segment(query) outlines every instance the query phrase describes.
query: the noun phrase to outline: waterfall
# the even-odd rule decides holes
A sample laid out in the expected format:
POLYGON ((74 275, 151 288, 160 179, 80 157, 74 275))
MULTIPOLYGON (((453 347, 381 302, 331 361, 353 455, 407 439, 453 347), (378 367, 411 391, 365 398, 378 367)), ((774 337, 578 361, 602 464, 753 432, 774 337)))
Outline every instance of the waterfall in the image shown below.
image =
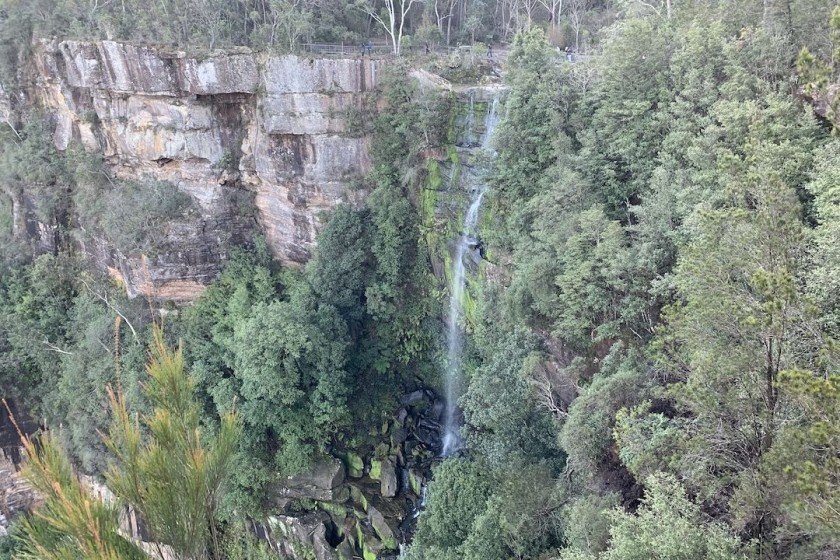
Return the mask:
MULTIPOLYGON (((462 229, 457 244, 452 267, 449 307, 447 322, 447 359, 445 375, 445 387, 446 405, 444 421, 443 450, 443 457, 453 454, 461 448, 460 431, 460 412, 457 406, 457 401, 461 394, 464 334, 462 330, 463 300, 466 287, 466 269, 464 261, 467 253, 478 247, 478 238, 476 230, 480 206, 487 189, 487 185, 483 184, 472 191, 470 204, 465 215, 462 229)), ((497 109, 498 101, 494 98, 485 117, 484 129, 481 139, 481 148, 491 152, 490 142, 498 120, 497 109)))

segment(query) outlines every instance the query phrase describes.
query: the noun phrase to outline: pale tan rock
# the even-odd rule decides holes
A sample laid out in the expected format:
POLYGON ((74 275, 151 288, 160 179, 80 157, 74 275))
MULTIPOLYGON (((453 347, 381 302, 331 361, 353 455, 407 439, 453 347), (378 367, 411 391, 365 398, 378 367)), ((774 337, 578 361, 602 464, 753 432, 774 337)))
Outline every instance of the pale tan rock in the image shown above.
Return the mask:
POLYGON ((258 225, 278 259, 289 264, 304 263, 310 256, 325 212, 342 202, 357 203, 365 195, 349 186, 370 170, 370 141, 347 129, 346 111, 365 107, 365 97, 372 92, 386 62, 367 57, 316 59, 292 55, 272 56, 242 48, 198 58, 180 52, 108 41, 52 41, 36 44, 37 101, 55 117, 54 143, 61 151, 77 140, 89 151, 99 151, 118 176, 128 178, 146 177, 170 183, 195 199, 196 210, 170 226, 165 246, 153 255, 120 255, 102 244, 87 248, 100 264, 126 283, 129 294, 181 301, 192 301, 218 273, 227 256, 227 245, 249 239, 254 217, 237 215, 243 189, 251 192, 258 225))

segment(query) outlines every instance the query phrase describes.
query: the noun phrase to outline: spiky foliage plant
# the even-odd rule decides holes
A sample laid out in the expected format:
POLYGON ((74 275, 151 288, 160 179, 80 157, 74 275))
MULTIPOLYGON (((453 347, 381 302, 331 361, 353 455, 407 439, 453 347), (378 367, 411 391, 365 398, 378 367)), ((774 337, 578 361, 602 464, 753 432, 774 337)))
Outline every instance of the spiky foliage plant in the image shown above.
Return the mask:
POLYGON ((199 406, 194 396, 194 380, 186 372, 182 348, 172 349, 165 343, 162 331, 155 327, 147 371, 150 377, 144 388, 153 410, 149 415, 132 415, 122 394, 111 392, 113 422, 105 442, 117 459, 106 474, 107 484, 116 495, 136 508, 146 522, 153 540, 170 546, 179 558, 194 560, 220 557, 220 545, 217 533, 217 514, 225 482, 229 474, 240 434, 236 413, 223 414, 217 432, 212 436, 201 426, 199 406))
POLYGON ((119 515, 115 505, 103 502, 93 496, 73 471, 68 457, 62 450, 56 434, 49 432, 34 441, 24 436, 23 441, 28 460, 24 472, 27 479, 43 497, 43 504, 31 515, 21 520, 21 529, 18 535, 18 549, 15 557, 21 560, 143 560, 147 558, 143 551, 119 532, 119 515))

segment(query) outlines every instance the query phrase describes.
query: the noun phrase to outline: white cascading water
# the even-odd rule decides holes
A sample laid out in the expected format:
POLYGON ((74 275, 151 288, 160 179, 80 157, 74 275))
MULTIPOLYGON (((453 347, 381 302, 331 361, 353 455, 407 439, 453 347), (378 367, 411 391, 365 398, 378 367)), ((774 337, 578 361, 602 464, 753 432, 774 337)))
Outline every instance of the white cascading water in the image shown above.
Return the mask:
MULTIPOLYGON (((446 405, 444 418, 442 455, 446 457, 455 453, 461 448, 460 427, 460 417, 457 402, 461 394, 463 355, 463 334, 462 325, 464 292, 466 288, 466 269, 464 261, 466 254, 477 247, 477 235, 476 228, 480 206, 488 187, 483 184, 471 192, 471 202, 465 215, 463 226, 457 245, 452 268, 447 333, 447 360, 445 378, 446 405)), ((481 148, 490 151, 490 144, 498 119, 497 111, 498 101, 494 98, 485 117, 484 130, 481 140, 481 148)))

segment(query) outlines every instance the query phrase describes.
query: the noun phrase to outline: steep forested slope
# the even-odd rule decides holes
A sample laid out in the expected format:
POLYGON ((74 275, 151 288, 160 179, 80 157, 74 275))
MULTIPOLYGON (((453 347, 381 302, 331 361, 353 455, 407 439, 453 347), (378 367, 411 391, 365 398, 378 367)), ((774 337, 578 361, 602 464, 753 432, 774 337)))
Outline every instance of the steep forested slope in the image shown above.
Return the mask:
MULTIPOLYGON (((85 13, 75 1, 49 15, 39 3, 3 5, 5 58, 16 78, 2 81, 14 100, 0 150, 4 197, 0 223, 0 382, 3 396, 32 411, 52 434, 30 451, 55 518, 22 525, 20 539, 77 555, 89 545, 83 516, 49 487, 86 496, 69 471, 100 477, 149 521, 146 535, 184 558, 341 557, 394 555, 401 540, 412 539, 405 556, 414 559, 834 559, 840 554, 840 375, 838 368, 840 245, 840 153, 832 95, 836 94, 840 12, 833 2, 763 1, 570 2, 555 21, 555 4, 452 1, 454 34, 502 38, 516 29, 501 78, 488 61, 428 53, 378 64, 375 88, 328 118, 369 155, 365 177, 334 177, 347 187, 319 221, 310 259, 299 266, 280 265, 248 196, 235 199, 249 230, 225 241, 219 254, 225 269, 191 305, 133 297, 91 258, 91 234, 145 263, 178 221, 198 212, 196 198, 165 182, 124 175, 73 138, 56 150, 55 119, 27 105, 29 41, 46 32, 160 41, 194 49, 200 41, 273 47, 266 35, 282 29, 298 38, 366 40, 364 10, 338 14, 335 3, 247 2, 227 5, 217 21, 212 3, 159 2, 132 28, 117 10, 137 11, 133 3, 108 3, 85 13), (457 239, 470 242, 462 321, 462 448, 441 458, 445 317, 457 239), (180 453, 221 458, 215 484, 187 494, 208 504, 167 518, 180 494, 140 493, 158 480, 198 481, 179 470, 180 453), (476 231, 460 231, 468 201, 485 188, 476 231), (156 386, 155 368, 168 358, 173 366, 169 389, 156 386), (490 139, 477 123, 484 114, 500 119, 490 139), (131 461, 135 435, 151 462, 131 461), (172 428, 167 410, 177 405, 184 428, 172 428), (588 56, 573 56, 558 47, 585 45, 588 56), (159 10, 178 15, 158 30, 159 10), (139 414, 145 428, 131 432, 130 414, 139 414), (206 436, 166 439, 174 429, 206 436), (142 367, 152 342, 151 381, 142 367), (278 550, 254 543, 254 531, 278 550), (181 340, 184 356, 166 348, 181 340), (61 484, 50 486, 51 464, 61 484)), ((119 535, 116 511, 92 510, 115 549, 110 559, 140 554, 119 535)), ((236 105, 258 116, 264 102, 180 92, 179 103, 236 105)), ((412 32, 448 29, 430 1, 408 21, 412 32)), ((295 166, 296 153, 286 137, 260 156, 279 168, 295 166)), ((254 164, 222 160, 212 168, 245 195, 252 186, 235 174, 254 164)), ((18 554, 47 558, 39 548, 23 544, 18 554)))
POLYGON ((833 558, 838 552, 837 482, 837 371, 835 301, 829 278, 836 276, 836 176, 840 162, 830 123, 816 119, 799 98, 792 67, 799 45, 766 21, 701 5, 675 5, 673 17, 628 17, 603 32, 603 44, 590 64, 557 67, 540 31, 521 34, 514 43, 507 79, 511 89, 497 139, 497 172, 483 231, 489 257, 475 324, 475 367, 463 403, 470 454, 439 468, 411 555, 426 558, 508 558, 558 554, 564 558, 833 558))

